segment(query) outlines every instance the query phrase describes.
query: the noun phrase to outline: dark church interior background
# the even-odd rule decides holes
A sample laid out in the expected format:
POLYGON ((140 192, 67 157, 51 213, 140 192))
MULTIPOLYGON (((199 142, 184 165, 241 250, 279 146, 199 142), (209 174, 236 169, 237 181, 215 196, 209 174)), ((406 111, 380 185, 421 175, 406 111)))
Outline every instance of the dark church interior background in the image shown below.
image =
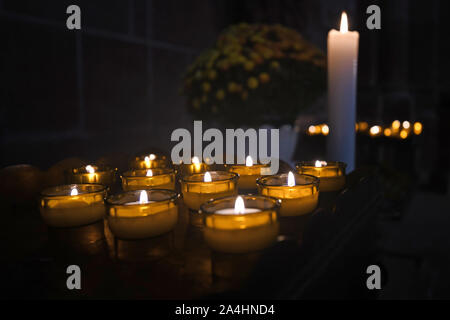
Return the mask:
MULTIPOLYGON (((329 30, 338 27, 341 10, 346 10, 350 18, 350 28, 360 32, 357 107, 357 119, 374 124, 386 124, 396 120, 420 121, 423 125, 423 134, 406 140, 375 139, 359 135, 357 139, 357 165, 378 164, 386 189, 390 218, 382 230, 386 263, 393 266, 392 273, 401 275, 385 297, 414 295, 408 279, 431 272, 439 273, 449 265, 450 259, 442 258, 450 247, 450 237, 446 231, 450 223, 450 217, 441 215, 449 212, 449 174, 450 152, 448 135, 450 114, 450 63, 448 57, 450 46, 447 35, 450 29, 447 17, 450 3, 442 0, 419 1, 415 0, 341 0, 337 1, 315 0, 250 1, 227 0, 214 1, 202 0, 178 1, 173 0, 69 1, 0 0, 0 31, 2 71, 0 114, 0 167, 22 163, 30 164, 46 170, 58 161, 72 156, 93 161, 110 154, 134 155, 151 146, 170 153, 170 133, 177 128, 192 128, 194 118, 187 112, 185 99, 180 93, 183 74, 190 63, 206 48, 212 45, 221 31, 228 26, 239 22, 281 24, 292 28, 326 52, 326 36, 329 30), (66 27, 66 7, 74 2, 82 8, 82 30, 69 32, 66 27), (382 30, 367 30, 366 25, 366 7, 377 3, 382 9, 382 30), (425 260, 420 266, 415 264, 417 256, 425 260)), ((325 156, 325 137, 311 137, 306 134, 308 124, 326 122, 326 108, 324 104, 299 114, 298 122, 303 125, 294 155, 296 161, 325 156)))

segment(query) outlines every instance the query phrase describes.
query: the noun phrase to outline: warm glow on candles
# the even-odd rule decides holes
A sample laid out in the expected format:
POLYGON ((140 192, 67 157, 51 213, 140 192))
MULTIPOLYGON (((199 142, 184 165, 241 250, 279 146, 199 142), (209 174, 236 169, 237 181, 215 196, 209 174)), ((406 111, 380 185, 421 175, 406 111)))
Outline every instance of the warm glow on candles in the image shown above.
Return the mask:
POLYGON ((340 32, 343 33, 347 33, 348 31, 348 21, 347 14, 344 12, 343 12, 341 17, 340 32))
POLYGON ((77 196, 78 195, 78 191, 76 187, 72 189, 70 195, 73 196, 77 196))
POLYGON ((146 191, 142 190, 140 193, 139 202, 139 204, 146 204, 150 201, 148 201, 148 196, 146 191))
POLYGON ((149 177, 153 176, 153 173, 151 169, 149 169, 148 171, 147 169, 146 176, 149 177))
POLYGON ((246 159, 246 166, 249 167, 253 166, 253 161, 251 157, 252 156, 247 156, 246 159))
POLYGON ((289 172, 288 175, 288 182, 287 182, 289 187, 291 187, 295 186, 295 178, 293 173, 291 172, 289 172))
POLYGON ((212 178, 210 173, 208 172, 206 172, 204 176, 204 182, 212 182, 212 178))
POLYGON ((245 205, 242 197, 240 196, 239 196, 236 198, 234 210, 235 214, 241 214, 245 213, 245 205))
POLYGON ((88 165, 87 164, 86 169, 87 172, 92 174, 96 172, 95 171, 94 167, 90 166, 92 165, 88 165))

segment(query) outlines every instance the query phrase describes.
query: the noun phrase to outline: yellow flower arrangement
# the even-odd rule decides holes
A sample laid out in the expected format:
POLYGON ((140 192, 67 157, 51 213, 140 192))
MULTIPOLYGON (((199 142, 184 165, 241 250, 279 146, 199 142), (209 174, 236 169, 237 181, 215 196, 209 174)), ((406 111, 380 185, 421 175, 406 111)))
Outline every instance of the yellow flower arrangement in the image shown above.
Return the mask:
POLYGON ((201 54, 188 69, 184 77, 183 93, 187 98, 189 110, 202 119, 212 118, 237 125, 257 125, 265 123, 279 124, 292 123, 299 111, 312 103, 319 96, 324 93, 326 85, 326 58, 319 49, 307 41, 295 30, 279 25, 249 24, 243 23, 231 26, 221 33, 214 46, 201 54))

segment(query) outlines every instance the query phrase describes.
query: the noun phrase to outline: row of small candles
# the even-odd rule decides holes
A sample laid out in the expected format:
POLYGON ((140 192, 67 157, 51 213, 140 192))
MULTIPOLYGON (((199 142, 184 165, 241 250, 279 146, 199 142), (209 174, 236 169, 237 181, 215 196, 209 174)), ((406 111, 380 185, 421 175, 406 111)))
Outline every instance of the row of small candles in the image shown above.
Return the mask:
POLYGON ((177 171, 167 167, 166 157, 153 155, 136 158, 132 164, 133 169, 121 174, 123 193, 107 196, 108 186, 112 185, 116 173, 114 169, 89 165, 85 167, 71 170, 70 180, 73 184, 48 188, 41 193, 40 212, 45 222, 51 227, 75 227, 93 223, 106 217, 111 232, 119 239, 142 239, 160 236, 172 230, 178 222, 178 200, 181 196, 187 207, 203 216, 204 234, 206 242, 215 250, 227 252, 246 252, 262 249, 274 241, 278 233, 279 216, 284 217, 303 215, 312 212, 318 205, 319 191, 337 191, 345 186, 345 163, 319 161, 298 163, 296 173, 265 175, 268 165, 254 164, 251 157, 247 157, 245 165, 226 165, 226 171, 208 171, 208 166, 195 157, 191 164, 182 164, 176 167, 177 171), (176 173, 180 173, 181 195, 175 192, 176 173), (237 195, 254 189, 258 189, 258 195, 237 195))
MULTIPOLYGON (((421 122, 416 122, 412 124, 408 121, 399 122, 399 120, 395 120, 389 125, 382 126, 378 125, 369 126, 368 122, 357 122, 355 125, 355 130, 356 132, 369 134, 372 137, 380 137, 382 136, 391 138, 406 139, 413 134, 416 135, 420 135, 423 130, 423 126, 421 122)), ((307 130, 306 133, 311 136, 320 135, 327 136, 330 132, 330 127, 326 124, 320 124, 316 125, 310 125, 307 130)))

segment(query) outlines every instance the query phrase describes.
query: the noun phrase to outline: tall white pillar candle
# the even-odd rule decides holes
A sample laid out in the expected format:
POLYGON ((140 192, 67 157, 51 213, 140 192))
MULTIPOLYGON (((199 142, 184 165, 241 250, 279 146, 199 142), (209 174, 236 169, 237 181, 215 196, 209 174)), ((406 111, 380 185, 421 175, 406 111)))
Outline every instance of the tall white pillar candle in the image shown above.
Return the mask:
POLYGON ((356 111, 356 93, 359 32, 348 32, 348 22, 346 13, 344 12, 341 19, 340 31, 335 30, 331 30, 328 35, 328 118, 330 133, 328 137, 327 150, 328 153, 327 158, 331 161, 341 161, 346 163, 348 172, 354 171, 355 165, 355 133, 356 111))

